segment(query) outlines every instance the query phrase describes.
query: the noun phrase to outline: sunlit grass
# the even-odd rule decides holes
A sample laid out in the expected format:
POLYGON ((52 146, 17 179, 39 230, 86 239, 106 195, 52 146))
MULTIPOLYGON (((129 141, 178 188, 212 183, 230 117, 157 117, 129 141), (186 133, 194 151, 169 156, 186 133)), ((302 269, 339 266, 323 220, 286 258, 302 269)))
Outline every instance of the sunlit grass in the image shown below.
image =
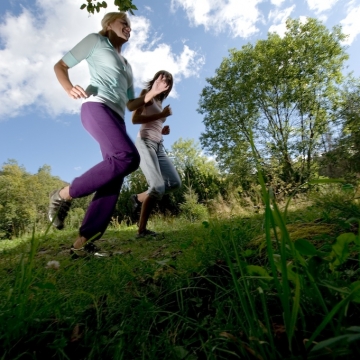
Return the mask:
POLYGON ((29 238, 22 238, 20 239, 7 240, 5 239, 0 241, 0 252, 4 250, 8 250, 13 249, 17 247, 25 244, 29 242, 30 241, 29 238))

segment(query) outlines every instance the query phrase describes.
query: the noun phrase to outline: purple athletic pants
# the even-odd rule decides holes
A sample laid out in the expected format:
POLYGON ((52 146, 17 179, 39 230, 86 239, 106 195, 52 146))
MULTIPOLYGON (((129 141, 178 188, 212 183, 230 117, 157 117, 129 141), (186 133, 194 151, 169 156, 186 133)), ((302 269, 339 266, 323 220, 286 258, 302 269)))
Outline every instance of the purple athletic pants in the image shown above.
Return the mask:
POLYGON ((88 239, 92 238, 99 233, 94 239, 98 239, 105 231, 110 221, 115 208, 124 177, 137 169, 139 165, 140 159, 137 149, 127 134, 124 120, 116 113, 104 104, 95 102, 87 102, 82 105, 81 112, 81 120, 84 127, 99 144, 104 160, 96 165, 79 177, 75 178, 70 186, 70 196, 73 198, 80 198, 95 193, 91 203, 88 208, 79 231, 80 235, 88 239))

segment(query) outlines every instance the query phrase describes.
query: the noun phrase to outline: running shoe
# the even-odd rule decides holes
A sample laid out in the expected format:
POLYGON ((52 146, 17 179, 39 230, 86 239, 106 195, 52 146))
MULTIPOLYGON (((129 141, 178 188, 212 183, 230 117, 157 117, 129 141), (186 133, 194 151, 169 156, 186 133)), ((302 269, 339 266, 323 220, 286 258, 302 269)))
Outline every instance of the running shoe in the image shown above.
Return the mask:
POLYGON ((131 217, 132 221, 135 222, 139 220, 141 211, 142 204, 139 200, 138 202, 137 196, 136 194, 132 194, 130 197, 130 201, 131 217))
POLYGON ((71 246, 70 253, 74 259, 81 257, 92 256, 100 258, 107 257, 111 254, 108 253, 103 251, 99 248, 92 242, 88 242, 82 247, 77 249, 71 246))
POLYGON ((66 200, 61 198, 59 194, 60 190, 54 190, 50 195, 49 207, 48 214, 49 219, 53 226, 60 230, 64 228, 64 222, 67 215, 70 209, 71 205, 71 200, 66 200))

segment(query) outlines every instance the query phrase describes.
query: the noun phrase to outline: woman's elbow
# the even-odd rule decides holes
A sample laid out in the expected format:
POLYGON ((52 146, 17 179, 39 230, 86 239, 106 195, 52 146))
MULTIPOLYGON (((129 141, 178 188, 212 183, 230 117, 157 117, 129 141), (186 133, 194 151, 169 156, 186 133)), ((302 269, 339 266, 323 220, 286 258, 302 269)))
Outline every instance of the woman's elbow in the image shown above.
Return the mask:
POLYGON ((59 60, 56 64, 55 62, 54 68, 53 66, 55 73, 57 71, 60 65, 60 64, 59 60))
POLYGON ((132 122, 135 126, 136 125, 140 123, 139 121, 139 118, 137 116, 133 116, 132 118, 132 122))
POLYGON ((62 72, 67 72, 69 68, 63 61, 62 59, 60 60, 54 65, 54 69, 55 73, 62 72))
POLYGON ((130 111, 134 111, 135 109, 133 102, 133 100, 129 100, 126 105, 127 109, 130 111))

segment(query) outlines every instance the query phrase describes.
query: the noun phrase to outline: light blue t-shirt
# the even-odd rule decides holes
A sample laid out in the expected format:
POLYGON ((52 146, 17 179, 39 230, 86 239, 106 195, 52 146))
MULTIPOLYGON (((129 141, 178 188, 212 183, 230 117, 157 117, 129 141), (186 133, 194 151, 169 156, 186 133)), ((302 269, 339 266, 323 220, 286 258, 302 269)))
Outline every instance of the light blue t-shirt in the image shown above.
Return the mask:
POLYGON ((105 104, 120 115, 124 119, 126 103, 135 98, 134 93, 133 79, 132 70, 130 65, 124 57, 125 65, 121 60, 119 55, 107 37, 102 36, 99 34, 94 33, 88 35, 82 40, 62 58, 66 65, 70 68, 76 65, 85 59, 88 63, 90 74, 90 84, 85 90, 89 97, 83 102, 100 102, 105 104))

